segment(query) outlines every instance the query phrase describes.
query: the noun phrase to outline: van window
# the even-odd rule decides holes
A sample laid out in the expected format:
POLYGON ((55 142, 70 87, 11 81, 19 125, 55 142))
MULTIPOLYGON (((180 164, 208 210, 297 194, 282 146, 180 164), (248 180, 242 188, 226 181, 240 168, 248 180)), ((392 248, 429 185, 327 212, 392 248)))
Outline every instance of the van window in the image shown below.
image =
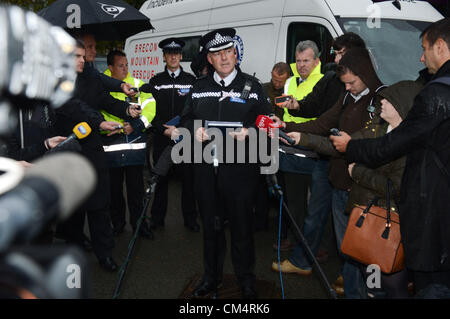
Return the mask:
POLYGON ((183 40, 185 43, 185 45, 183 49, 183 62, 191 62, 196 55, 198 54, 199 50, 199 42, 200 36, 195 36, 191 37, 180 37, 179 39, 183 40))
POLYGON ((97 69, 100 73, 103 73, 108 67, 107 62, 107 58, 104 56, 98 56, 95 58, 95 62, 94 64, 97 69))
POLYGON ((419 61, 422 53, 420 34, 431 22, 385 19, 381 19, 380 23, 380 27, 370 27, 367 22, 367 18, 337 18, 338 21, 345 32, 354 32, 360 35, 364 40, 374 59, 376 71, 381 81, 386 84, 392 84, 401 80, 415 80, 418 76, 418 71, 426 67, 419 61))
POLYGON ((327 28, 322 25, 313 23, 291 23, 288 28, 287 37, 287 43, 286 62, 289 64, 295 62, 295 51, 297 44, 301 41, 309 40, 313 41, 317 44, 319 51, 320 55, 320 59, 323 65, 329 62, 333 62, 333 58, 330 53, 330 50, 333 39, 327 28))

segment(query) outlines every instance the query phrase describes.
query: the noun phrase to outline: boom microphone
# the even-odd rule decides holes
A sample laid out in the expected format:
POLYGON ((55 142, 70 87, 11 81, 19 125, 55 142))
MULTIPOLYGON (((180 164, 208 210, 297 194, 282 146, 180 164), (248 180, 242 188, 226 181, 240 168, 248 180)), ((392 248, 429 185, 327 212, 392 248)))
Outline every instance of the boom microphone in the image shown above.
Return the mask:
MULTIPOLYGON (((268 133, 270 129, 274 129, 279 128, 268 116, 263 115, 259 115, 255 123, 258 128, 263 130, 267 132, 268 133)), ((281 137, 285 139, 289 144, 294 145, 295 145, 295 141, 289 137, 286 133, 281 130, 279 130, 279 137, 281 137)))
POLYGON ((65 219, 91 194, 96 184, 96 174, 91 164, 81 155, 64 153, 49 155, 40 160, 36 161, 32 167, 26 170, 24 179, 14 188, 0 197, 0 251, 4 250, 13 240, 29 240, 36 236, 45 225, 55 217, 65 219))
POLYGON ((153 175, 160 176, 166 176, 171 167, 173 163, 171 157, 172 146, 168 145, 163 151, 157 162, 152 170, 153 175))
POLYGON ((73 128, 73 133, 67 137, 67 139, 57 145, 55 148, 60 148, 65 146, 73 141, 74 141, 86 138, 91 132, 92 131, 89 125, 85 122, 82 122, 78 124, 73 128))
POLYGON ((172 146, 168 145, 163 151, 157 162, 150 172, 152 172, 152 176, 150 180, 150 189, 153 191, 160 177, 166 176, 170 169, 173 164, 171 157, 172 146))

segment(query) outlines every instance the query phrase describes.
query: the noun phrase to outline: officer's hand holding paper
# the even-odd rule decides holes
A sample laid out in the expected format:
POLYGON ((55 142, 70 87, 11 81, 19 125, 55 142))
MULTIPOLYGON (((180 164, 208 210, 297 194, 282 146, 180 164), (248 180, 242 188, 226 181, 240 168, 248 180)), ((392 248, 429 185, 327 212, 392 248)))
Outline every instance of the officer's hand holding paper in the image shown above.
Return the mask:
POLYGON ((176 143, 180 142, 184 136, 180 136, 180 131, 175 127, 180 124, 181 117, 178 115, 173 118, 164 124, 162 125, 167 129, 162 133, 166 136, 170 138, 176 143))
POLYGON ((164 135, 172 139, 172 140, 176 140, 179 138, 180 134, 179 130, 174 126, 171 126, 163 124, 163 126, 167 129, 164 131, 164 135))
POLYGON ((209 140, 209 136, 206 133, 206 129, 203 127, 201 127, 197 129, 195 133, 195 137, 198 142, 204 142, 208 140, 209 140))
POLYGON ((227 132, 227 129, 232 129, 236 131, 230 132, 228 134, 239 141, 244 141, 248 134, 248 129, 243 127, 243 123, 241 122, 216 121, 205 121, 206 130, 207 129, 213 128, 220 129, 224 137, 227 132))
POLYGON ((229 133, 229 135, 239 141, 244 141, 248 135, 248 129, 244 127, 239 130, 234 131, 229 133))

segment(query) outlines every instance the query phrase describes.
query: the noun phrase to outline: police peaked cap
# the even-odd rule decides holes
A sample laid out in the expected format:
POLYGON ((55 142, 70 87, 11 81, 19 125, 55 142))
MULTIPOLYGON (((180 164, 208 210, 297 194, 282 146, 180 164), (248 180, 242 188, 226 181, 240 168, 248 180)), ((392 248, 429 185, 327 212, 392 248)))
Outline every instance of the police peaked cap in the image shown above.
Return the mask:
POLYGON ((205 35, 200 39, 199 44, 208 52, 214 52, 229 48, 234 46, 234 42, 233 38, 236 34, 236 30, 232 28, 224 28, 220 29, 214 30, 205 35))
POLYGON ((176 53, 181 52, 185 44, 181 39, 175 38, 168 38, 161 41, 158 46, 164 51, 162 52, 172 52, 176 53))

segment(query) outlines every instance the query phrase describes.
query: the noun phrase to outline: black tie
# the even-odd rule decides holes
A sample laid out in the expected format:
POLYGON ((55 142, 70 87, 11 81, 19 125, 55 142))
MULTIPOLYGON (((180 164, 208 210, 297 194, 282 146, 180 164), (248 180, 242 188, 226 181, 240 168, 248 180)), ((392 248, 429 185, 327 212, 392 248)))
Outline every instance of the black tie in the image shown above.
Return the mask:
POLYGON ((174 78, 175 78, 175 73, 171 73, 171 77, 174 78))
POLYGON ((224 86, 225 88, 225 81, 222 79, 220 82, 223 88, 224 86))

